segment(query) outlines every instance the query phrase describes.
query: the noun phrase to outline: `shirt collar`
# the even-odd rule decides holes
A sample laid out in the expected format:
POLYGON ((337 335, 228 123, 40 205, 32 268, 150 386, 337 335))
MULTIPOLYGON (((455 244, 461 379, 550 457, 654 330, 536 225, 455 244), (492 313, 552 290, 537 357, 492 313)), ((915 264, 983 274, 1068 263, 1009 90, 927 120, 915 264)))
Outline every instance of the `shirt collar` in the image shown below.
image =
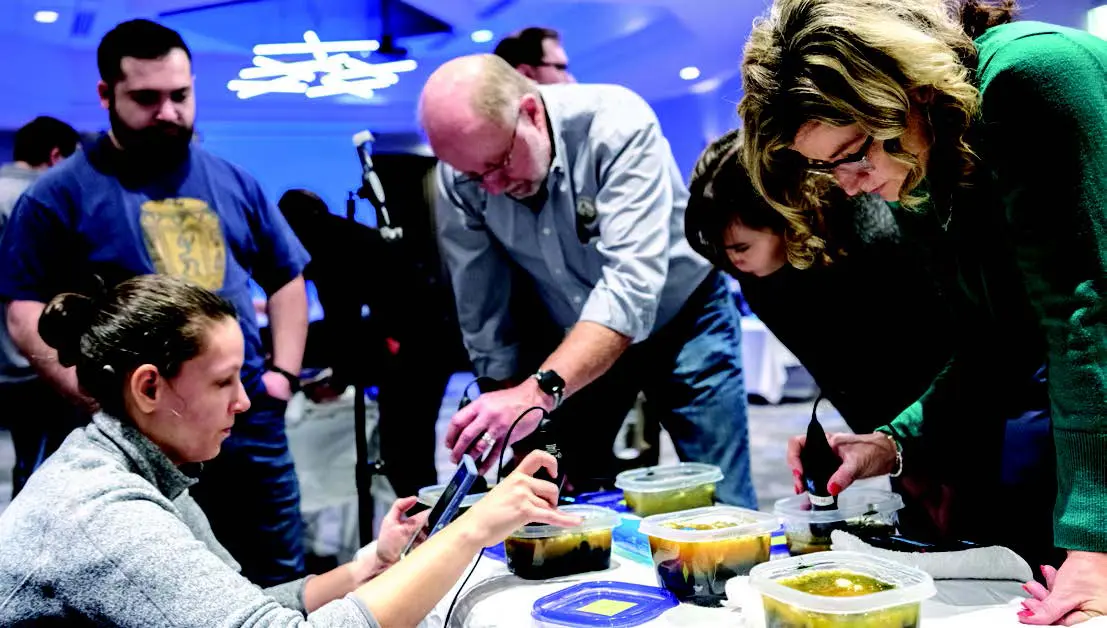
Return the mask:
POLYGON ((159 491, 169 499, 174 500, 185 490, 197 482, 174 464, 163 451, 132 424, 101 412, 93 416, 92 423, 104 438, 117 448, 130 463, 134 471, 157 487, 159 491))
POLYGON ((551 155, 550 174, 560 176, 567 168, 567 150, 563 135, 564 131, 562 118, 558 115, 561 105, 556 88, 540 85, 538 89, 543 102, 551 143, 551 155))

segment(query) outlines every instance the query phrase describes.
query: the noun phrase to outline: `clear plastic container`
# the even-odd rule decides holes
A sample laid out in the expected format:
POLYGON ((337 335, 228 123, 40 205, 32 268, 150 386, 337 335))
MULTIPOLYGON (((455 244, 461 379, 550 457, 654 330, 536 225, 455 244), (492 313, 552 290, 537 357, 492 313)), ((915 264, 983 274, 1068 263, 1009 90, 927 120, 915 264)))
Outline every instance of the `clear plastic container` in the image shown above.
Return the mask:
POLYGON ((904 507, 902 498, 897 494, 889 491, 865 488, 850 488, 838 495, 838 508, 834 510, 812 511, 807 494, 780 499, 775 504, 773 512, 783 520, 789 549, 792 555, 797 555, 830 550, 831 541, 830 537, 831 531, 838 529, 860 536, 890 536, 896 533, 897 511, 904 507))
POLYGON ((935 594, 933 579, 925 572, 884 559, 860 553, 832 551, 774 561, 756 567, 751 571, 749 585, 761 596, 766 628, 917 628, 921 619, 921 602, 935 594))
POLYGON ((544 579, 607 569, 610 565, 612 545, 612 530, 620 523, 618 514, 606 508, 584 505, 570 505, 558 509, 562 512, 583 517, 583 521, 579 526, 568 528, 538 524, 532 524, 522 527, 505 540, 505 551, 507 566, 517 576, 528 579, 544 579))
POLYGON ((703 606, 718 606, 725 598, 725 584, 730 578, 748 574, 754 566, 769 560, 772 534, 780 526, 777 518, 770 514, 729 506, 714 506, 675 513, 651 516, 643 520, 638 530, 648 537, 659 582, 680 600, 703 606))
MULTIPOLYGON (((425 487, 419 490, 417 494, 417 502, 432 509, 433 507, 446 488, 447 484, 441 484, 425 487)), ((468 494, 462 502, 458 512, 458 516, 466 512, 471 506, 484 497, 486 493, 468 494)))
POLYGON ((664 465, 631 470, 620 473, 616 478, 615 486, 623 490, 627 506, 642 517, 714 505, 715 484, 724 477, 720 467, 708 464, 684 462, 673 465, 664 465))

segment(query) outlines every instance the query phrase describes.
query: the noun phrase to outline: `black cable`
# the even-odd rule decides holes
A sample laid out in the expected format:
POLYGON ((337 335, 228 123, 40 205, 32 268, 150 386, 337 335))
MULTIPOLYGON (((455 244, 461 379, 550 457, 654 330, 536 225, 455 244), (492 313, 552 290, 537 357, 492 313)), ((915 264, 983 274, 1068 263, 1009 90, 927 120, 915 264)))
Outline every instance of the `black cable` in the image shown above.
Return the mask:
POLYGON ((819 404, 825 397, 822 391, 820 390, 813 404, 812 411, 812 421, 818 421, 817 414, 817 409, 819 404))
MULTIPOLYGON (((529 414, 535 410, 539 410, 542 414, 540 421, 548 419, 548 411, 544 408, 540 406, 534 406, 529 408, 519 415, 510 426, 505 435, 504 440, 504 446, 501 451, 498 463, 497 476, 497 485, 502 481, 502 476, 504 457, 507 448, 507 444, 510 443, 510 436, 515 427, 529 414)), ((453 599, 443 622, 443 628, 449 628, 449 621, 457 601, 466 584, 474 572, 479 562, 487 548, 482 548, 471 568, 459 587, 453 599)))

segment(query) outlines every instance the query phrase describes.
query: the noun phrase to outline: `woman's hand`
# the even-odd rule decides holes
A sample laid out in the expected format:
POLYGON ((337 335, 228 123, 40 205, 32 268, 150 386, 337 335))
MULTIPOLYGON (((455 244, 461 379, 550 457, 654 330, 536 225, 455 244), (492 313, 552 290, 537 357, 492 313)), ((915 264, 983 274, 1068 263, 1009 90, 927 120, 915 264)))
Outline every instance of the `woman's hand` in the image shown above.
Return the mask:
POLYGON ((409 518, 404 513, 417 503, 417 497, 405 497, 396 500, 382 521, 380 533, 377 540, 376 554, 378 559, 383 563, 390 565, 398 561, 401 553, 412 536, 420 532, 426 522, 429 515, 429 509, 409 518))
MULTIPOLYGON (((846 433, 828 433, 828 441, 833 451, 842 461, 841 465, 830 478, 827 489, 831 495, 838 495, 856 480, 892 473, 896 462, 896 446, 884 433, 876 433, 861 435, 846 433)), ((793 436, 789 441, 787 456, 788 463, 793 469, 794 487, 797 494, 805 491, 801 478, 803 471, 800 455, 806 439, 805 435, 793 436)))
POLYGON ((1058 625, 1070 626, 1097 617, 1107 615, 1107 553, 1069 551, 1066 559, 1059 570, 1049 566, 1041 566, 1046 586, 1034 581, 1025 584, 1024 589, 1033 597, 1023 602, 1024 610, 1018 613, 1021 623, 1037 625, 1058 625))
POLYGON ((497 485, 455 523, 467 528, 468 533, 486 547, 499 543, 520 527, 532 522, 567 527, 579 525, 583 519, 557 511, 558 487, 553 483, 536 479, 532 475, 540 468, 546 468, 552 477, 557 477, 557 462, 550 454, 540 451, 533 451, 520 462, 515 471, 497 485))
POLYGON ((353 586, 358 586, 370 580, 398 561, 401 553, 412 536, 421 532, 429 514, 428 510, 408 518, 404 513, 416 504, 417 497, 404 497, 396 500, 382 521, 380 533, 376 541, 375 553, 360 557, 363 552, 359 552, 359 557, 346 565, 353 580, 353 586))

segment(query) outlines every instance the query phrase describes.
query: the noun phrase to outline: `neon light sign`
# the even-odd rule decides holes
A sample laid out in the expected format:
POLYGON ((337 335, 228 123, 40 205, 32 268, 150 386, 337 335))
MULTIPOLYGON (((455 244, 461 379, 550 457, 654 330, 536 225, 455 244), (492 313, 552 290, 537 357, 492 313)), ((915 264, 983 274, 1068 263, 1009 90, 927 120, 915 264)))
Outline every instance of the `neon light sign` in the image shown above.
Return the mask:
POLYGON ((399 82, 399 73, 413 71, 418 66, 414 60, 402 60, 383 63, 370 63, 354 57, 350 53, 368 53, 380 49, 376 40, 363 40, 322 42, 314 31, 306 31, 303 43, 261 44, 254 47, 253 66, 239 71, 238 78, 228 82, 226 87, 243 100, 265 94, 280 93, 302 94, 309 98, 343 95, 350 95, 368 99, 373 98, 374 90, 383 89, 399 82), (286 55, 311 55, 311 60, 283 61, 272 58, 286 55))

